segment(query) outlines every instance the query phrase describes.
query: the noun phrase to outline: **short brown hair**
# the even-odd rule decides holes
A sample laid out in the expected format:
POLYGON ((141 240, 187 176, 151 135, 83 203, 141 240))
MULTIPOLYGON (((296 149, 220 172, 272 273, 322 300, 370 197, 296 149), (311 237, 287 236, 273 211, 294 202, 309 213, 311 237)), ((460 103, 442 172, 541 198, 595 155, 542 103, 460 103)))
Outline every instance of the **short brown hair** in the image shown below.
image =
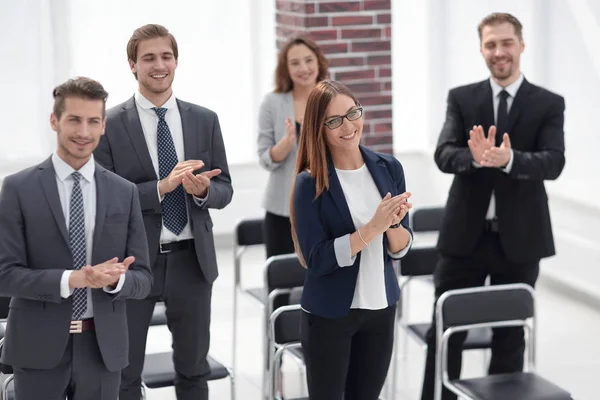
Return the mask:
MULTIPOLYGON (((137 62, 137 54, 139 45, 142 41, 155 38, 166 37, 170 39, 174 57, 176 61, 178 58, 178 47, 177 42, 173 35, 164 26, 157 24, 147 24, 135 30, 128 42, 127 47, 127 56, 129 61, 137 62)), ((134 75, 137 80, 137 75, 135 72, 134 75)))
POLYGON ((317 81, 318 82, 329 78, 328 61, 319 46, 315 42, 308 38, 303 36, 298 36, 288 41, 280 50, 278 56, 278 61, 275 73, 275 88, 274 92, 279 93, 283 93, 288 92, 293 89, 293 83, 289 74, 287 62, 287 56, 289 51, 293 46, 300 45, 304 45, 310 49, 317 57, 319 71, 317 81))
MULTIPOLYGON (((316 191, 315 198, 319 197, 325 189, 329 190, 329 173, 327 163, 327 159, 329 152, 324 133, 327 110, 332 100, 338 95, 345 95, 351 98, 358 107, 359 102, 350 90, 339 82, 328 80, 322 80, 311 92, 307 102, 305 115, 300 136, 299 145, 296 162, 295 176, 308 169, 316 184, 316 191)), ((293 240, 296 252, 302 265, 306 266, 305 260, 299 248, 296 230, 296 219, 294 207, 294 186, 293 184, 290 201, 290 217, 293 240)))
POLYGON ((480 40, 482 39, 482 31, 485 26, 492 26, 504 23, 510 23, 514 28, 515 33, 520 40, 522 40, 522 30, 523 28, 521 22, 517 18, 510 14, 506 13, 492 13, 484 18, 480 23, 478 27, 478 32, 480 40))
POLYGON ((104 118, 106 107, 106 102, 108 94, 100 83, 92 79, 84 77, 77 77, 68 80, 55 88, 53 91, 54 104, 53 109, 53 113, 58 120, 61 116, 65 109, 65 99, 69 97, 76 97, 91 100, 101 100, 103 103, 103 110, 102 114, 104 118))

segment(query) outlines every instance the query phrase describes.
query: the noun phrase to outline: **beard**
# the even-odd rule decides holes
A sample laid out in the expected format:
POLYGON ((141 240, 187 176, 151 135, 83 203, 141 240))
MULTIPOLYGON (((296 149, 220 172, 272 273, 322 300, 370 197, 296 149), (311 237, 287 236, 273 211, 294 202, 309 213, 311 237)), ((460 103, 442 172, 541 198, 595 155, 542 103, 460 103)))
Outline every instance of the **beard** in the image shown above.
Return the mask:
POLYGON ((499 80, 503 80, 508 78, 512 75, 513 71, 513 67, 512 60, 508 59, 506 61, 510 63, 510 64, 502 68, 497 67, 494 63, 488 63, 488 67, 493 77, 499 80))

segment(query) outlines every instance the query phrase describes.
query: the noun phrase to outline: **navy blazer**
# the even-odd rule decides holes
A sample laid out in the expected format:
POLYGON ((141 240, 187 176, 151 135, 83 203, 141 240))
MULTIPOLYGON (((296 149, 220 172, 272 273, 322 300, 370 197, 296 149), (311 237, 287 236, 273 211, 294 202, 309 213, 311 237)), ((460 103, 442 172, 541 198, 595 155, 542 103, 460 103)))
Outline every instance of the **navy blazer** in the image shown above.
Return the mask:
MULTIPOLYGON (((296 177, 294 196, 294 208, 296 223, 296 230, 300 249, 307 265, 307 270, 301 303, 306 311, 325 318, 341 318, 349 312, 353 299, 361 256, 359 252, 352 266, 340 267, 337 262, 334 247, 334 239, 356 231, 343 191, 331 160, 328 158, 329 190, 325 190, 317 199, 315 181, 308 171, 303 171, 296 177)), ((392 156, 374 152, 360 145, 365 163, 383 199, 387 192, 394 196, 405 192, 405 180, 402 166, 399 161, 392 156)), ((389 306, 396 304, 399 299, 400 291, 396 275, 392 265, 392 258, 388 253, 387 235, 383 234, 383 245, 384 271, 387 300, 389 306)), ((402 221, 402 225, 412 234, 408 225, 408 214, 402 221)))

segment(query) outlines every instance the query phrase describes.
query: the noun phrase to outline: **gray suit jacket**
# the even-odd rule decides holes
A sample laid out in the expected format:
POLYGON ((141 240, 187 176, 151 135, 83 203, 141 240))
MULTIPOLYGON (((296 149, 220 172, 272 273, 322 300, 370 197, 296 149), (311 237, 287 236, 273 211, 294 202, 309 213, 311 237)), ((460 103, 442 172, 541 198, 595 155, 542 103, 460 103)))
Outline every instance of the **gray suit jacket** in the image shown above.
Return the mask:
MULTIPOLYGON (((12 297, 1 361, 5 364, 22 368, 48 369, 57 365, 62 358, 68 342, 73 300, 60 297, 60 282, 64 270, 72 268, 73 264, 66 221, 62 211, 53 165, 50 158, 40 164, 5 178, 0 193, 0 296, 12 297)), ((153 278, 149 265, 147 244, 144 239, 144 230, 137 192, 135 186, 96 164, 97 211, 93 241, 92 266, 118 256, 120 261, 127 256, 134 256, 136 260, 127 271, 124 286, 118 294, 109 294, 100 289, 92 290, 96 334, 103 360, 108 370, 117 371, 128 365, 128 332, 125 299, 144 298, 150 291, 153 278)))
MULTIPOLYGON (((221 209, 230 203, 233 193, 224 144, 217 115, 211 110, 189 103, 177 100, 182 122, 185 154, 184 159, 195 159, 204 161, 205 165, 200 171, 205 171, 218 168, 222 170, 221 174, 212 179, 209 196, 202 206, 198 206, 190 195, 186 195, 193 237, 199 264, 205 278, 209 282, 213 282, 218 276, 215 247, 212 230, 213 225, 208 209, 212 208, 221 209)), ((134 97, 107 111, 107 123, 106 130, 95 152, 95 159, 105 167, 137 185, 140 195, 140 199, 150 254, 150 262, 153 266, 159 251, 159 242, 162 225, 162 207, 157 194, 157 184, 158 178, 154 169, 136 107, 134 97)))
POLYGON ((294 108, 292 92, 284 93, 269 93, 264 98, 259 111, 259 132, 257 142, 259 164, 270 172, 266 189, 263 200, 263 207, 268 211, 274 214, 287 217, 289 213, 290 194, 295 170, 297 150, 297 144, 282 162, 274 163, 270 155, 270 149, 286 135, 285 121, 289 116, 294 122, 303 116, 294 116, 294 108))

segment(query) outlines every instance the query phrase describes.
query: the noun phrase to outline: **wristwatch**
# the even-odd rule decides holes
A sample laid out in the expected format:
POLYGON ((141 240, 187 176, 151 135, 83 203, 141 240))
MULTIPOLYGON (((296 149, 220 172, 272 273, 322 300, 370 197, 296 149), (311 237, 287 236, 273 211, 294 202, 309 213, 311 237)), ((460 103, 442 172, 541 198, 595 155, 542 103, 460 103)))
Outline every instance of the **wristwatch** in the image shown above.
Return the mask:
POLYGON ((390 225, 389 229, 390 228, 395 229, 400 227, 401 226, 401 222, 398 223, 393 225, 390 225))

